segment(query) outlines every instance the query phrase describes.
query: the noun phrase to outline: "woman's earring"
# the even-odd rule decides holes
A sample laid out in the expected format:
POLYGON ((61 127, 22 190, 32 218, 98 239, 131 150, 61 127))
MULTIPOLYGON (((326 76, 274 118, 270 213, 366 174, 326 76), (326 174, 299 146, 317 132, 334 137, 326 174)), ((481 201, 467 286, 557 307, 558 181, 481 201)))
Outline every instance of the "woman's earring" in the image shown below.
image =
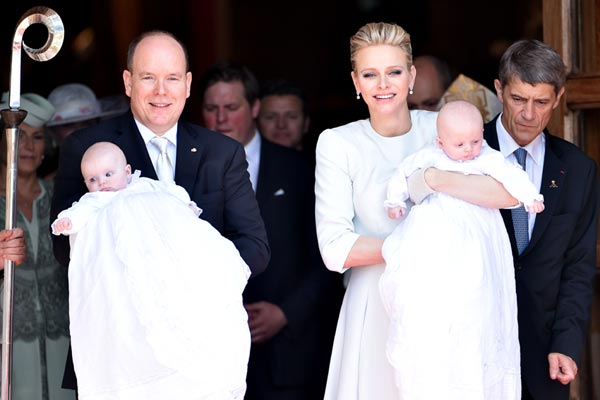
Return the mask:
POLYGON ((356 94, 356 99, 359 100, 360 100, 360 92, 357 91, 356 94))
POLYGON ((409 94, 413 95, 411 94, 415 93, 413 92, 413 88, 411 86, 409 89, 409 94))

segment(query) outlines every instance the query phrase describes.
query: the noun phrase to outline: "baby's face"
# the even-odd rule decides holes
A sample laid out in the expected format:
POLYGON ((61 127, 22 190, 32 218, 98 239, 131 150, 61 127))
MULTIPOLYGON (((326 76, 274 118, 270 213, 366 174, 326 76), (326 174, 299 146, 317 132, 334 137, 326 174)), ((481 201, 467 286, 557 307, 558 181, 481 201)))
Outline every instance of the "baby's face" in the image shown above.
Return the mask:
POLYGON ((82 164, 82 172, 86 186, 90 192, 103 191, 117 191, 125 188, 128 184, 129 178, 131 174, 131 167, 118 158, 110 154, 105 154, 89 160, 82 164))
POLYGON ((450 158, 457 161, 465 161, 474 159, 480 154, 483 142, 483 128, 476 127, 465 129, 460 127, 442 126, 440 130, 438 138, 438 144, 446 154, 450 158))

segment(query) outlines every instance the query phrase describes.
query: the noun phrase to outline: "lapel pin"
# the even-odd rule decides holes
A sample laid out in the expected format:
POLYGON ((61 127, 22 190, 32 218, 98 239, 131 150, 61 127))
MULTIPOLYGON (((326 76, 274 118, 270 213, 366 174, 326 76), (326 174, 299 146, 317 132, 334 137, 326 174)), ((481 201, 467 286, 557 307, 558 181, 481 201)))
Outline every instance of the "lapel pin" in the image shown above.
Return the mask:
POLYGON ((191 152, 193 153, 197 152, 197 150, 194 146, 192 149, 191 147, 191 152))
POLYGON ((558 188, 558 185, 557 185, 555 180, 551 180, 551 184, 548 186, 551 188, 558 188))

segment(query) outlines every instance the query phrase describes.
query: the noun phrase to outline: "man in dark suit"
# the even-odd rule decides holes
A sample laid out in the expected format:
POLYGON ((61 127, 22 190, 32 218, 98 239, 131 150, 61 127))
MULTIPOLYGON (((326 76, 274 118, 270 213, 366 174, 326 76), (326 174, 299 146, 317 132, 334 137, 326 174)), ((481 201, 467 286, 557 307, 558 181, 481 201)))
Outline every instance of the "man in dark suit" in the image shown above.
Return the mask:
POLYGON ((569 398, 569 383, 575 378, 585 342, 593 290, 592 284, 596 271, 596 249, 599 183, 595 162, 571 143, 551 135, 545 128, 565 91, 565 67, 559 54, 550 47, 536 40, 522 40, 510 46, 500 60, 499 78, 494 82, 498 97, 503 105, 503 113, 485 126, 485 139, 491 147, 500 150, 509 161, 516 162, 514 151, 520 148, 526 150, 525 169, 544 197, 546 209, 541 213, 528 215, 524 222, 528 232, 520 252, 516 236, 512 210, 501 210, 512 245, 516 278, 523 399, 550 400, 565 400, 569 398))
MULTIPOLYGON (((80 164, 83 153, 91 144, 101 141, 113 142, 121 148, 133 170, 141 170, 142 176, 157 179, 156 163, 160 152, 150 141, 156 136, 167 138, 167 157, 173 168, 174 181, 186 189, 192 199, 203 210, 201 217, 234 243, 255 276, 266 268, 270 254, 265 230, 248 176, 244 150, 240 144, 215 132, 188 123, 179 119, 190 91, 191 79, 186 49, 172 34, 165 32, 153 31, 141 35, 131 43, 128 54, 127 69, 123 73, 125 92, 130 98, 131 111, 119 117, 73 133, 62 144, 50 219, 55 219, 59 212, 69 207, 87 191, 80 170, 80 164)), ((68 238, 53 236, 55 257, 64 265, 68 265, 69 257, 68 238)), ((73 387, 74 382, 67 382, 67 386, 73 387)))
POLYGON ((201 84, 203 96, 203 116, 207 127, 234 138, 244 145, 249 165, 249 171, 266 229, 272 254, 267 271, 256 278, 251 278, 244 293, 244 302, 249 315, 252 344, 248 370, 246 399, 272 400, 322 399, 329 356, 343 291, 340 277, 328 271, 322 263, 316 238, 314 211, 314 172, 300 152, 265 140, 258 132, 255 122, 260 106, 257 80, 247 68, 233 63, 219 63, 207 71, 201 84))

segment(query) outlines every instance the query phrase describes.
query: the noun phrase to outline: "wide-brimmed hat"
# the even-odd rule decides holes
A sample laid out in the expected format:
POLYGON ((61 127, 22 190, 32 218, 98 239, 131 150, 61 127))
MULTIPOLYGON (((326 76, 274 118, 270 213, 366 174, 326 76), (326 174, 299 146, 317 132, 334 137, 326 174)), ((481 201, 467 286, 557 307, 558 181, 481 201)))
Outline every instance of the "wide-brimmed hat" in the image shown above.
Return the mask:
POLYGON ((57 87, 49 95, 48 100, 55 106, 56 110, 50 122, 46 125, 50 127, 85 121, 97 118, 104 118, 124 111, 124 109, 119 109, 103 110, 102 105, 91 88, 83 84, 77 83, 69 83, 57 87))
MULTIPOLYGON (((20 109, 27 111, 27 114, 23 122, 34 127, 43 127, 51 118, 55 111, 55 107, 46 99, 40 95, 33 93, 20 94, 20 109)), ((3 92, 0 105, 0 109, 9 109, 9 92, 3 92)))

